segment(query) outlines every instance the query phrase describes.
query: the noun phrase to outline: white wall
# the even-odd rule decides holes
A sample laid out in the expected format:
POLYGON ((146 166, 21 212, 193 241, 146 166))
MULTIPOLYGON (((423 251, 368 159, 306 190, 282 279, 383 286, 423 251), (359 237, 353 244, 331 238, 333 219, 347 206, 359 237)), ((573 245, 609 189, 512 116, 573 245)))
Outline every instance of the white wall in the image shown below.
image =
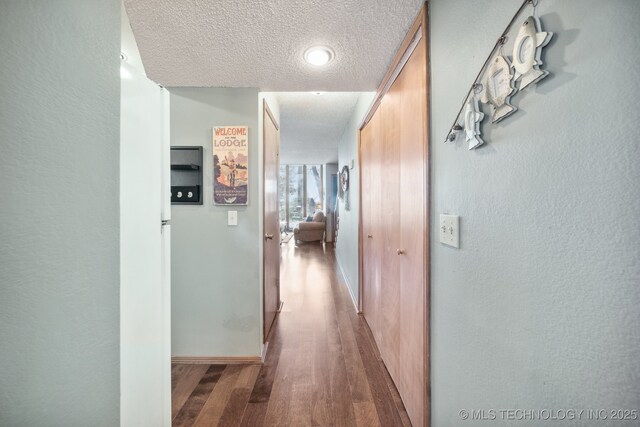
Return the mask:
POLYGON ((59 0, 54 2, 25 0, 0 2, 0 144, 3 162, 0 172, 0 398, 0 426, 114 426, 119 424, 119 219, 120 1, 59 0))
POLYGON ((176 205, 172 207, 172 356, 257 356, 261 354, 262 343, 261 264, 260 248, 262 244, 260 198, 261 162, 259 151, 258 89, 192 88, 171 88, 171 144, 175 146, 204 146, 204 173, 203 206, 176 205), (212 127, 226 125, 247 125, 249 129, 249 206, 222 207, 213 205, 213 180, 212 127), (238 226, 227 226, 227 213, 230 209, 238 211, 238 226))
POLYGON ((354 168, 350 170, 350 189, 344 199, 339 199, 339 227, 336 248, 336 255, 338 263, 342 271, 352 296, 357 305, 358 297, 358 283, 359 279, 358 268, 359 191, 358 139, 358 129, 373 100, 375 93, 371 92, 365 92, 360 95, 352 116, 344 131, 339 143, 338 164, 338 173, 342 170, 343 166, 350 164, 353 159, 354 163, 354 168), (350 210, 346 209, 345 198, 349 199, 350 210))
MULTIPOLYGON (((637 104, 640 97, 639 60, 640 32, 631 30, 640 20, 640 2, 633 0, 541 0, 538 9, 545 30, 556 32, 544 55, 544 67, 553 75, 513 98, 520 111, 497 125, 482 124, 487 146, 468 152, 464 142, 443 143, 462 99, 491 48, 519 5, 510 0, 431 0, 431 25, 432 113, 431 156, 432 230, 438 230, 438 214, 446 212, 461 215, 461 246, 459 250, 441 245, 434 234, 431 245, 432 426, 487 425, 487 421, 460 421, 460 409, 640 409, 640 187, 640 146, 637 140, 637 104)), ((595 425, 595 421, 574 422, 521 422, 517 425, 595 425)), ((492 425, 505 424, 499 415, 492 425)), ((596 425, 614 425, 609 419, 596 425)))

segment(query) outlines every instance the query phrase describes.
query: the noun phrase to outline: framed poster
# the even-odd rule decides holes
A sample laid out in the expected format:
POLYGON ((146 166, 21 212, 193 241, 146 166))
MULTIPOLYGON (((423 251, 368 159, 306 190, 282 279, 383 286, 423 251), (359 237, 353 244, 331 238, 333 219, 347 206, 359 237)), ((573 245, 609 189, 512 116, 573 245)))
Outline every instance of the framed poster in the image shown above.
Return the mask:
POLYGON ((223 126, 213 128, 213 146, 214 176, 214 205, 248 205, 248 199, 248 126, 223 126))

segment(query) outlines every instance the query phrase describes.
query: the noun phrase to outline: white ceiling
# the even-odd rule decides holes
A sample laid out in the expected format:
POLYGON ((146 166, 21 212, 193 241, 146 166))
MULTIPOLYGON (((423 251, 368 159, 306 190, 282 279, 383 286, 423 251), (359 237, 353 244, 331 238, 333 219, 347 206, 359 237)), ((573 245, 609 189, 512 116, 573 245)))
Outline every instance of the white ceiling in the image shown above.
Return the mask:
POLYGON ((194 0, 186 1, 164 0, 124 0, 147 74, 152 79, 165 86, 228 87, 255 87, 265 91, 370 91, 376 89, 401 42, 424 0, 339 0, 329 1, 307 0, 194 0), (323 43, 333 48, 336 54, 335 60, 321 70, 307 64, 302 59, 305 48, 323 43))
POLYGON ((360 93, 347 91, 375 91, 424 0, 336 0, 323 2, 316 0, 194 0, 186 1, 164 0, 123 0, 148 77, 165 86, 222 87, 254 87, 264 91, 279 92, 281 136, 281 162, 290 164, 301 163, 337 163, 338 144, 347 123, 351 118, 360 93), (320 44, 329 46, 335 50, 335 58, 327 67, 317 68, 304 62, 303 53, 308 47, 320 44), (310 91, 329 91, 319 97, 310 91))
POLYGON ((338 162, 338 143, 348 122, 352 117, 355 106, 362 92, 330 92, 319 95, 307 92, 283 92, 277 94, 280 107, 280 164, 313 164, 334 163, 338 162))

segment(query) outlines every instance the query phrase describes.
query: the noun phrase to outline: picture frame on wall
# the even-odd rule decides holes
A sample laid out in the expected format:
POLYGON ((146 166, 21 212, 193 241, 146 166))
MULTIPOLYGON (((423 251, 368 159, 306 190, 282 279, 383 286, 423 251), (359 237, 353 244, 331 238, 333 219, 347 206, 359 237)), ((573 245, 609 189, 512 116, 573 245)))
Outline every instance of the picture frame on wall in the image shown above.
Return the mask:
POLYGON ((213 128, 212 147, 214 167, 214 205, 248 205, 249 172, 248 155, 248 126, 221 126, 213 128))

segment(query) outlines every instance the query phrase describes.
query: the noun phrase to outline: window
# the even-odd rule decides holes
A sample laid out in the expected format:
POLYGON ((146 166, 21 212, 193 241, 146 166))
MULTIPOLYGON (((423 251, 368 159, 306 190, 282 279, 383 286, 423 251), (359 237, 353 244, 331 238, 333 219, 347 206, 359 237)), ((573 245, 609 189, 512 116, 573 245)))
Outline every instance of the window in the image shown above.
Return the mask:
POLYGON ((304 166, 290 165, 288 168, 288 186, 287 190, 288 198, 288 228, 294 228, 299 222, 304 221, 306 215, 305 211, 304 194, 304 166))
POLYGON ((280 221, 282 229, 289 231, 296 227, 299 222, 305 221, 308 216, 312 215, 317 211, 323 209, 323 165, 280 165, 279 190, 280 212, 280 221))
POLYGON ((323 198, 322 191, 323 193, 322 178, 322 165, 306 165, 306 184, 307 188, 306 195, 306 208, 307 206, 306 216, 313 215, 315 212, 323 209, 323 198))

